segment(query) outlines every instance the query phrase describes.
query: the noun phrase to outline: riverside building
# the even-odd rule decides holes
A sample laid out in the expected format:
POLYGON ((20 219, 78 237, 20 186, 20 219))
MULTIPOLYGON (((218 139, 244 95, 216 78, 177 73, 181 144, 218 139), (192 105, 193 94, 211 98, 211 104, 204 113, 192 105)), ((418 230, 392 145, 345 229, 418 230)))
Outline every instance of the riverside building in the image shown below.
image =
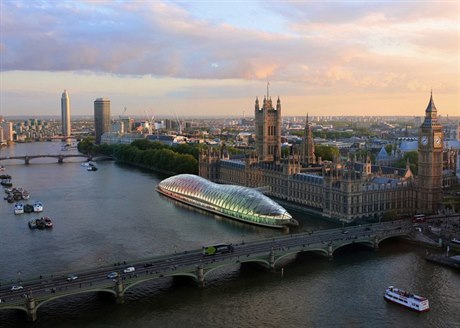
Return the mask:
POLYGON ((223 184, 233 184, 256 188, 263 188, 267 195, 296 207, 317 212, 324 216, 348 223, 360 219, 380 219, 387 213, 395 216, 412 215, 417 212, 426 214, 436 212, 440 206, 443 175, 443 135, 442 128, 437 119, 437 111, 431 96, 425 112, 425 118, 419 130, 418 146, 419 156, 419 175, 415 177, 408 163, 404 169, 374 165, 369 158, 359 159, 350 156, 345 160, 338 158, 331 162, 325 162, 315 156, 312 134, 307 118, 303 139, 300 149, 291 147, 289 154, 281 156, 281 102, 278 97, 275 108, 267 91, 261 106, 257 97, 255 101, 255 125, 256 143, 255 150, 247 154, 243 160, 230 158, 223 145, 220 149, 210 148, 200 154, 199 163, 199 175, 211 181, 223 184))
POLYGON ((110 100, 106 98, 97 98, 94 102, 94 111, 95 133, 95 143, 100 144, 102 135, 107 132, 111 132, 110 104, 110 100))
POLYGON ((62 135, 65 136, 70 136, 71 134, 71 130, 70 109, 70 99, 66 90, 63 91, 61 98, 61 111, 62 131, 62 135))

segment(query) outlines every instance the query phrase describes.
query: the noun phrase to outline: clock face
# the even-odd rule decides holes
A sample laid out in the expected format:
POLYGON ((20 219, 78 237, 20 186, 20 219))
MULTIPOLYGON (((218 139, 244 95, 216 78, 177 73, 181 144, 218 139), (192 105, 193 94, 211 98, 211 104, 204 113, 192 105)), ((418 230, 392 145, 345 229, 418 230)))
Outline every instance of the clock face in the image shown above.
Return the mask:
POLYGON ((434 139, 434 146, 437 147, 441 147, 442 145, 442 139, 440 134, 435 134, 434 139))
POLYGON ((426 136, 422 136, 420 139, 421 144, 423 145, 427 145, 428 143, 428 137, 426 136))

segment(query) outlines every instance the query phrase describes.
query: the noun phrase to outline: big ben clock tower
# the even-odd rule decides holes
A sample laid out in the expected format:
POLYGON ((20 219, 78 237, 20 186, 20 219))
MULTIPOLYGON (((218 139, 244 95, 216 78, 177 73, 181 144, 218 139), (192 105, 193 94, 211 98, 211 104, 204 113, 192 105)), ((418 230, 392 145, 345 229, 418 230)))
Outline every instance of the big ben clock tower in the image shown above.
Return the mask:
POLYGON ((432 93, 431 92, 430 100, 425 112, 425 117, 423 122, 419 129, 418 146, 418 164, 417 187, 417 210, 428 213, 432 213, 436 212, 440 204, 442 195, 441 191, 442 183, 443 153, 443 130, 437 119, 437 110, 433 101, 432 93))

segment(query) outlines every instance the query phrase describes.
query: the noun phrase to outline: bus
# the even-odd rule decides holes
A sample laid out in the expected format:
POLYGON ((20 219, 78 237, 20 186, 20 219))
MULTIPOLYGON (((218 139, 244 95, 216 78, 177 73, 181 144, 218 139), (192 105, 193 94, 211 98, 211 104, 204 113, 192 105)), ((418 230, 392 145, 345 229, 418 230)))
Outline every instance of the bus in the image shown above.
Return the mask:
POLYGON ((234 248, 233 248, 232 244, 227 244, 221 243, 223 244, 218 244, 214 245, 206 246, 203 247, 203 255, 210 255, 221 254, 226 253, 233 252, 234 248))
POLYGON ((425 214, 417 214, 413 216, 412 221, 414 223, 420 223, 425 222, 425 218, 426 218, 425 214))

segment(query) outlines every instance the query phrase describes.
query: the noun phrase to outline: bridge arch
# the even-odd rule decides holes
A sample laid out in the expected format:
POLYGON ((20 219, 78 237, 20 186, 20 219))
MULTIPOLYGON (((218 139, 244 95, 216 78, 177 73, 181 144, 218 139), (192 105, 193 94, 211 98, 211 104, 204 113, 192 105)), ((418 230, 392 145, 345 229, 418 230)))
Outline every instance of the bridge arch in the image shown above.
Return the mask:
POLYGON ((378 239, 378 246, 382 241, 392 238, 394 238, 403 236, 410 237, 411 234, 408 232, 403 232, 405 233, 401 233, 396 235, 390 235, 382 237, 383 238, 378 239))
POLYGON ((107 292, 113 294, 114 296, 118 296, 114 290, 105 288, 94 288, 96 289, 84 290, 75 292, 67 294, 59 295, 59 294, 48 299, 42 302, 38 302, 34 310, 36 311, 42 306, 50 302, 58 299, 76 295, 81 294, 96 292, 107 292))
MULTIPOLYGON (((131 289, 131 288, 146 282, 158 279, 161 276, 156 275, 152 275, 151 277, 144 278, 142 279, 126 285, 122 292, 119 294, 123 295, 127 290, 131 289)), ((195 280, 197 280, 198 279, 196 275, 192 273, 188 272, 182 272, 184 273, 179 273, 163 274, 161 277, 162 278, 178 276, 185 276, 190 277, 195 280)))
POLYGON ((21 306, 18 305, 14 306, 6 306, 1 308, 1 310, 17 310, 25 312, 27 314, 28 312, 25 306, 21 306))

